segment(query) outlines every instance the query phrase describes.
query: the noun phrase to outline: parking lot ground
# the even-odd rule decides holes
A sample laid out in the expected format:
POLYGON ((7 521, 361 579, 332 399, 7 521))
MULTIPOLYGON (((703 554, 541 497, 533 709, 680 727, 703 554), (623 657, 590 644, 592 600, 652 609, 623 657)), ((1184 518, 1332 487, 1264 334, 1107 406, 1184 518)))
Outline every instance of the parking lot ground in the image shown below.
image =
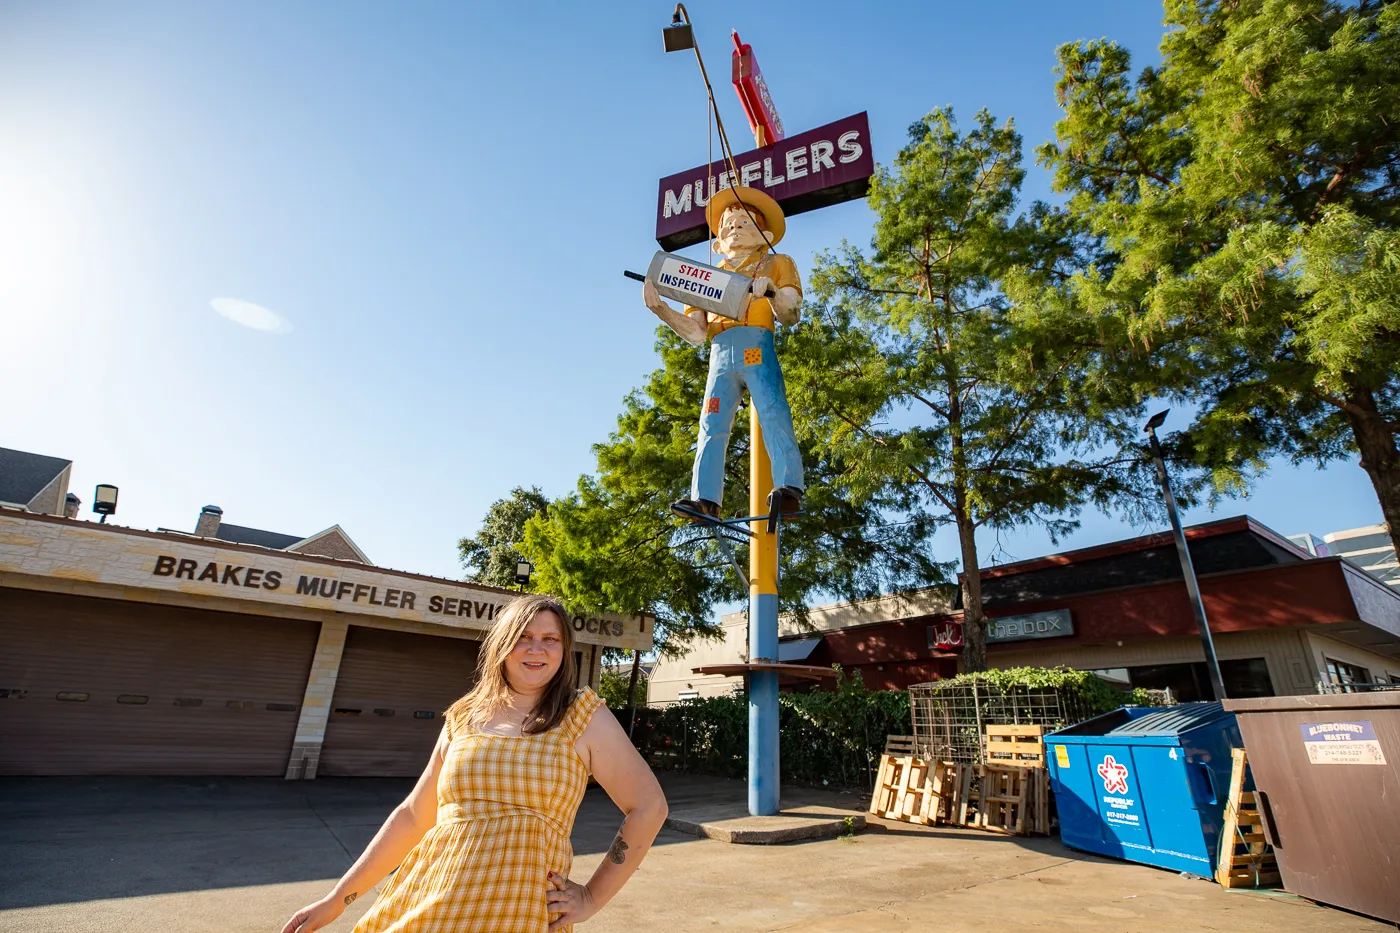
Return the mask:
MULTIPOLYGON (((733 845, 665 830, 632 881, 606 910, 579 928, 580 933, 635 931, 985 931, 1019 929, 1090 931, 1269 931, 1273 933, 1376 933, 1393 927, 1277 892, 1238 893, 1162 870, 1075 853, 1049 838, 1009 838, 971 830, 916 826, 870 819, 867 831, 852 839, 829 839, 775 846, 733 845)), ((411 785, 411 781, 382 779, 329 780, 49 778, 0 780, 0 929, 10 933, 142 933, 171 927, 185 933, 274 933, 296 908, 324 894, 411 785)), ((602 858, 621 816, 599 788, 589 789, 574 829, 575 878, 585 879, 602 858)), ((673 808, 745 798, 742 782, 665 773, 662 779, 673 808)), ((788 788, 783 802, 863 809, 859 796, 788 788)), ((365 895, 329 930, 347 933, 372 900, 365 895)))

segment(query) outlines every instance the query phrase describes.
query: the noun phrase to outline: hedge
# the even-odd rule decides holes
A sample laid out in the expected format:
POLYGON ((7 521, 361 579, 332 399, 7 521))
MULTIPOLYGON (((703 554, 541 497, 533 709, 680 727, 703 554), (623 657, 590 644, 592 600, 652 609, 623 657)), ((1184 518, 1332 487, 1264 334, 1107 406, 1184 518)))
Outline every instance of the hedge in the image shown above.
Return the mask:
MULTIPOLYGON (((909 695, 906 691, 865 691, 859 672, 843 677, 839 668, 836 691, 779 694, 781 779, 785 782, 810 786, 869 789, 887 736, 912 734, 909 695)), ((669 706, 639 709, 634 742, 655 767, 738 777, 747 773, 748 705, 745 695, 735 695, 686 700, 669 706)), ((975 678, 995 686, 1055 687, 1068 703, 1092 716, 1128 704, 1150 705, 1150 699, 1143 690, 1126 695, 1090 673, 1065 669, 1019 668, 963 675, 946 681, 950 686, 969 683, 975 678)), ((629 720, 627 709, 615 710, 625 727, 629 720)))

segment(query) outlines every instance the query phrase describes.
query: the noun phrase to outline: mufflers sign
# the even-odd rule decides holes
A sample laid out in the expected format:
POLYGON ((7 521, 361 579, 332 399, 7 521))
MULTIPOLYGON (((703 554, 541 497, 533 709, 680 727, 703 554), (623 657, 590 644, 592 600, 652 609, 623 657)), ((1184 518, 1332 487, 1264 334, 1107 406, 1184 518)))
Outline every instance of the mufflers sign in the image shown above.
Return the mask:
POLYGON ((735 155, 733 170, 723 160, 663 178, 658 189, 656 239, 664 250, 674 250, 702 241, 709 237, 704 208, 719 189, 737 186, 755 187, 773 197, 789 216, 866 196, 874 167, 867 114, 862 112, 819 128, 789 137, 767 147, 735 155))

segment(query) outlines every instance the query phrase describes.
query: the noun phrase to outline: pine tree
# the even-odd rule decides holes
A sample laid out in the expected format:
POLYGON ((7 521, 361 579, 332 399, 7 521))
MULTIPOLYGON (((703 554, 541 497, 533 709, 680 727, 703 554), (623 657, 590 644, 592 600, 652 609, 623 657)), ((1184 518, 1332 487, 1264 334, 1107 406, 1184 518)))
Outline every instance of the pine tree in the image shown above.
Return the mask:
POLYGON ((938 109, 910 128, 910 140, 890 168, 878 171, 868 199, 877 217, 870 255, 850 246, 820 257, 812 279, 815 311, 788 343, 798 428, 825 460, 843 466, 835 481, 852 503, 877 502, 928 529, 943 522, 956 528, 961 556, 965 670, 985 670, 987 660, 976 530, 1040 523, 1055 537, 1077 526, 1073 514, 1090 502, 1106 507, 1145 487, 1139 454, 1117 455, 1133 433, 1128 417, 1139 410, 1133 398, 1091 378, 1105 348, 1116 340, 1059 297, 1054 285, 1077 270, 1077 242, 1065 217, 1039 204, 1023 217, 1014 215, 1022 178, 1020 138, 1009 121, 999 127, 985 110, 968 133, 959 133, 950 110, 938 109))
POLYGON ((1211 472, 1217 490, 1243 489, 1275 453, 1318 464, 1359 455, 1395 541, 1400 546, 1400 397, 1400 234, 1400 4, 1319 0, 1168 0, 1161 64, 1131 79, 1128 50, 1105 39, 1060 48, 1058 94, 1064 109, 1056 140, 1038 152, 1070 199, 1069 213, 1098 239, 1098 261, 1065 288, 1089 317, 1117 321, 1128 338, 1118 379, 1193 407, 1197 415, 1176 450, 1211 472))

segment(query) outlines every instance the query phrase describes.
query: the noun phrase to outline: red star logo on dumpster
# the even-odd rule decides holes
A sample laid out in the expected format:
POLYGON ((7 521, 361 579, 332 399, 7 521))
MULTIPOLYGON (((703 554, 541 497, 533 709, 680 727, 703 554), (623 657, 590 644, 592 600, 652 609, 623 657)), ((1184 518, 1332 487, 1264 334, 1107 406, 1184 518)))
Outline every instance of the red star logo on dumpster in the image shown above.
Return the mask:
POLYGON ((1113 756, 1107 755, 1097 769, 1103 781, 1106 792, 1110 793, 1125 794, 1128 790, 1127 780, 1128 770, 1125 766, 1116 762, 1113 756))

